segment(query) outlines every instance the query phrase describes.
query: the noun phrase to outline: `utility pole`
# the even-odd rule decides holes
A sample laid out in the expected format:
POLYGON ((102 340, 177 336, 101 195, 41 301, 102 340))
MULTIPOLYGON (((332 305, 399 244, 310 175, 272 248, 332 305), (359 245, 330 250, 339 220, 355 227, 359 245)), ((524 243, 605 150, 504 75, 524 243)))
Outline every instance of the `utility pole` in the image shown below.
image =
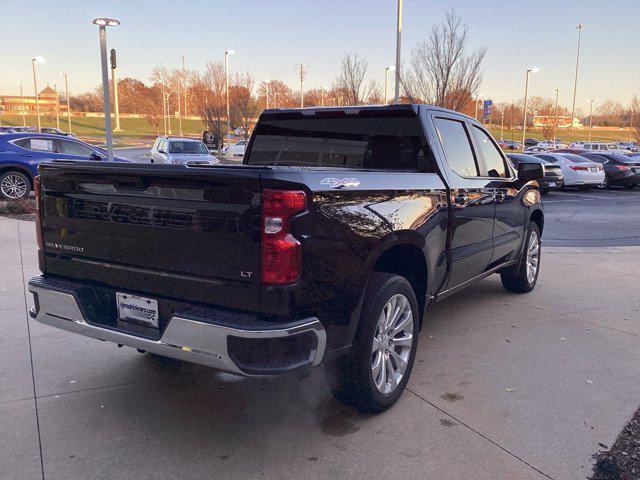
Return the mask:
POLYGON ((503 136, 504 118, 504 109, 502 109, 501 118, 500 136, 500 139, 503 140, 503 136))
POLYGON ((166 111, 166 99, 164 81, 162 84, 161 82, 161 87, 163 114, 163 122, 164 136, 167 136, 167 132, 166 111))
POLYGON ((171 124, 170 103, 170 96, 171 92, 169 90, 166 94, 166 103, 167 119, 168 135, 172 134, 171 128, 171 124))
POLYGON ((324 104, 325 92, 323 87, 321 87, 321 106, 324 107, 324 104))
POLYGON ((118 87, 116 71, 117 67, 116 54, 116 50, 111 48, 110 53, 110 58, 112 74, 112 87, 114 98, 115 127, 114 131, 118 132, 121 131, 120 124, 119 110, 118 91, 118 87))
POLYGON ((68 132, 71 133, 71 118, 70 101, 68 87, 68 79, 67 74, 68 73, 64 72, 60 74, 64 76, 65 86, 65 92, 67 107, 68 128, 68 132))
POLYGON ((179 129, 179 133, 182 138, 183 134, 182 123, 181 104, 181 98, 180 91, 178 91, 177 96, 178 106, 177 104, 178 109, 179 129))
POLYGON ((590 100, 589 101, 590 105, 589 114, 589 122, 588 137, 588 141, 591 142, 592 119, 593 103, 597 101, 597 99, 592 99, 590 100))
POLYGON ((304 97, 303 86, 304 70, 304 66, 306 65, 301 64, 299 65, 300 69, 300 108, 304 108, 304 97))
POLYGON ((555 104, 554 117, 553 145, 555 149, 556 146, 556 135, 558 119, 558 107, 559 89, 555 89, 556 95, 555 104))
POLYGON ((37 118, 38 132, 40 132, 41 128, 40 109, 39 104, 39 100, 37 82, 36 70, 35 66, 36 62, 42 62, 41 57, 32 58, 32 68, 33 74, 34 90, 36 110, 37 118))
POLYGON ((576 93, 577 89, 578 73, 579 61, 580 53, 581 33, 584 26, 583 24, 578 24, 576 28, 578 31, 578 38, 577 47, 576 62, 574 84, 573 99, 572 103, 571 124, 570 128, 573 130, 573 125, 575 113, 576 93))

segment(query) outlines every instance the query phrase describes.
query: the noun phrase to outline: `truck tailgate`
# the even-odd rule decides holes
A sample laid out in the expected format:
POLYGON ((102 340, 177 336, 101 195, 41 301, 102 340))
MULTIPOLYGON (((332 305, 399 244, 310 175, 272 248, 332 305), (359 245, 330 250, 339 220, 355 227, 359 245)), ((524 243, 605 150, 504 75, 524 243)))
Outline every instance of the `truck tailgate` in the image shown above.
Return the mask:
POLYGON ((123 165, 86 166, 78 165, 44 167, 42 171, 42 205, 44 266, 46 273, 98 282, 113 288, 150 295, 170 297, 234 308, 259 310, 260 251, 259 221, 260 209, 260 169, 227 167, 203 169, 193 169, 181 166, 123 165))

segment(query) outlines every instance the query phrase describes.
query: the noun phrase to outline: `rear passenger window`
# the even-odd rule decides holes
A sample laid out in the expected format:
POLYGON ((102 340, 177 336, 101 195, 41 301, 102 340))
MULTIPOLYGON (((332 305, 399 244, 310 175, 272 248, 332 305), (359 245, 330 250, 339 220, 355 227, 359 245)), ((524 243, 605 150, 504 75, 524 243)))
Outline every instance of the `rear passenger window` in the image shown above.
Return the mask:
POLYGON ((440 118, 436 118, 435 122, 440 140, 444 150, 447 161, 452 170, 458 174, 465 177, 471 177, 478 176, 479 174, 473 152, 465 126, 462 122, 455 120, 440 118))
POLYGON ((506 167, 502 156, 486 132, 475 126, 472 127, 478 144, 482 152, 489 177, 496 177, 507 178, 507 174, 506 167))

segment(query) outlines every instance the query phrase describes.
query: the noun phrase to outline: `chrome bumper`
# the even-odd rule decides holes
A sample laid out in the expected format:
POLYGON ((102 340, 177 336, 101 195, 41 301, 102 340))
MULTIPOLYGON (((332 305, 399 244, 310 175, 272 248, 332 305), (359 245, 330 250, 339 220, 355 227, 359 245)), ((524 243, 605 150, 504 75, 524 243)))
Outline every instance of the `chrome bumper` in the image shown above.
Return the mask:
POLYGON ((87 321, 74 294, 45 286, 42 277, 35 277, 29 285, 29 290, 36 296, 38 308, 34 307, 30 313, 33 318, 40 323, 89 337, 135 348, 181 360, 200 364, 240 375, 252 376, 257 374, 245 372, 229 355, 227 338, 231 336, 250 339, 267 339, 284 338, 308 332, 314 333, 317 341, 315 347, 310 351, 309 358, 297 365, 288 365, 289 369, 305 366, 317 366, 322 360, 326 345, 326 334, 321 322, 314 317, 283 326, 266 329, 233 328, 181 317, 177 314, 171 318, 159 340, 154 340, 98 326, 87 321))

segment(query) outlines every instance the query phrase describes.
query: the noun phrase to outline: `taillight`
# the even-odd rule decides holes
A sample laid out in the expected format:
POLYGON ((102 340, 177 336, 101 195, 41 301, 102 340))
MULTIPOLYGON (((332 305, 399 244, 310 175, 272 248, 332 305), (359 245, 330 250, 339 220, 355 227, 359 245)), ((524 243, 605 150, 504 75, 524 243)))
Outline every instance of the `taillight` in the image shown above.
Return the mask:
POLYGON ((35 211, 36 217, 35 221, 36 233, 37 244, 40 249, 44 248, 43 247, 42 223, 41 206, 41 187, 40 176, 36 176, 34 179, 35 206, 35 211))
POLYGON ((300 277, 302 262, 302 247, 300 243, 290 232, 290 219, 296 214, 306 209, 307 201, 305 192, 301 191, 275 190, 266 189, 262 190, 262 216, 261 220, 262 232, 262 283, 273 285, 286 285, 296 282, 300 277))
POLYGON ((588 169, 588 167, 575 165, 571 165, 570 168, 575 171, 587 171, 588 169))
POLYGON ((628 166, 622 165, 615 165, 615 168, 619 170, 623 170, 624 171, 632 169, 628 166))

